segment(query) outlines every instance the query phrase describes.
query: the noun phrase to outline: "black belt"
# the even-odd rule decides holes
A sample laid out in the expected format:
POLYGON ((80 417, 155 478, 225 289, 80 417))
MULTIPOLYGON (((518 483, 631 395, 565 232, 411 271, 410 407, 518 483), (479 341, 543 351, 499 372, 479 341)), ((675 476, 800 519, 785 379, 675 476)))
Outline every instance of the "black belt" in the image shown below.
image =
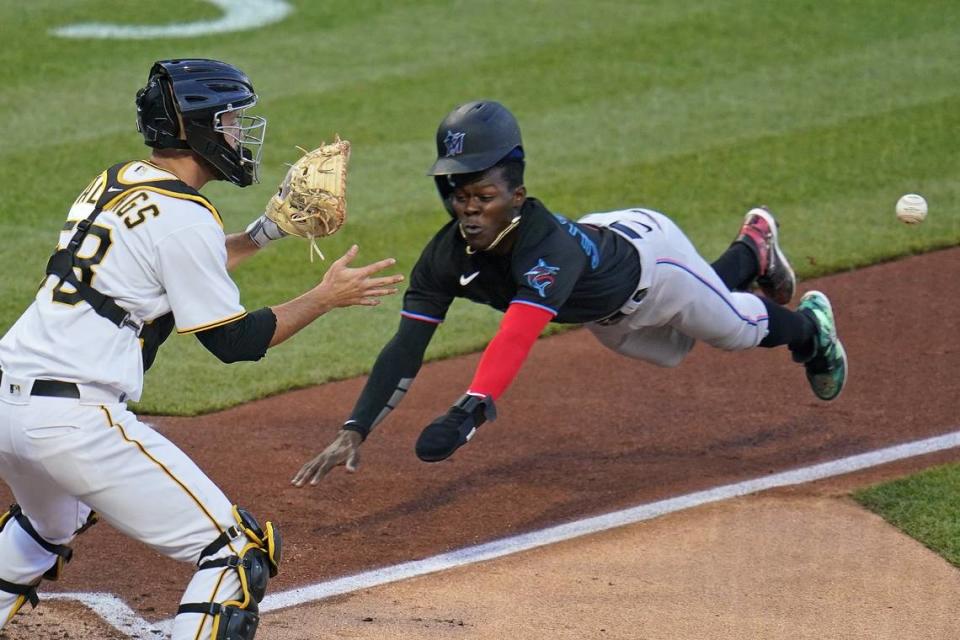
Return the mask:
POLYGON ((612 325, 618 323, 621 319, 625 317, 625 314, 618 310, 612 314, 594 322, 597 324, 603 326, 607 326, 612 325))
MULTIPOLYGON (((80 393, 77 384, 73 383, 54 380, 38 379, 33 382, 31 396, 39 396, 80 399, 80 393)), ((3 373, 0 369, 0 385, 3 381, 3 373)), ((11 392, 15 391, 11 388, 11 392)))
MULTIPOLYGON (((614 325, 628 315, 619 310, 599 320, 595 321, 596 324, 604 326, 614 325)), ((632 301, 638 303, 646 297, 648 290, 649 289, 645 288, 635 292, 631 298, 632 301)))

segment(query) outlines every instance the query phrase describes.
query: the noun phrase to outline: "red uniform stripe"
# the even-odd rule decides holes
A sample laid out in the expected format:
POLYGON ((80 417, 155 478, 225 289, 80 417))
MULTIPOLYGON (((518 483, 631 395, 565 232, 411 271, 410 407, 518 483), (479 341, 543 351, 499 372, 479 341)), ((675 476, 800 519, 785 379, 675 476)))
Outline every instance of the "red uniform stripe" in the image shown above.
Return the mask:
POLYGON ((547 309, 526 304, 513 303, 508 307, 497 333, 488 345, 484 352, 472 382, 467 393, 487 395, 496 400, 507 388, 516 376, 537 338, 555 315, 547 309))

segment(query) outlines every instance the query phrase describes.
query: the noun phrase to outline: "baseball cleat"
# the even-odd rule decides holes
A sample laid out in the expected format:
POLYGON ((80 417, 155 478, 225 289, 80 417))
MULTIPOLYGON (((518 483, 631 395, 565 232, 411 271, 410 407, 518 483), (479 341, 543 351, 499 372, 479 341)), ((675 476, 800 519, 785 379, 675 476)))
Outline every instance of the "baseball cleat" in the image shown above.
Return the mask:
POLYGON ((801 298, 797 311, 805 314, 812 318, 817 328, 814 355, 804 363, 807 378, 815 395, 821 400, 828 401, 835 399, 843 389, 847 373, 847 357, 842 344, 837 336, 833 311, 828 298, 820 291, 809 291, 801 298))
POLYGON ((795 274, 778 243, 778 224, 772 213, 764 207, 757 207, 748 211, 736 241, 743 242, 752 248, 757 256, 759 267, 756 282, 763 294, 778 304, 785 305, 792 299, 796 286, 795 274))

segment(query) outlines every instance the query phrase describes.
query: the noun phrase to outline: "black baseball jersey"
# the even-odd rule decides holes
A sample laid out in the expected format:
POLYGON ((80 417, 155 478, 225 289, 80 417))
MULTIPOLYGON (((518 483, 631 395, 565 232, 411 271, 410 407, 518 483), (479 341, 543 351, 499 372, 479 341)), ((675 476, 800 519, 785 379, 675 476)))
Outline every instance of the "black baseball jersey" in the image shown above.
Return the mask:
POLYGON ((607 229, 578 224, 550 211, 536 199, 528 197, 521 210, 521 221, 513 233, 517 236, 511 251, 505 256, 486 252, 466 253, 466 243, 455 220, 443 227, 426 246, 412 272, 403 307, 403 315, 436 323, 441 322, 454 298, 461 297, 505 311, 511 303, 518 302, 543 308, 555 314, 553 323, 582 323, 601 319, 617 311, 635 291, 640 275, 639 257, 631 244, 619 235, 607 229))

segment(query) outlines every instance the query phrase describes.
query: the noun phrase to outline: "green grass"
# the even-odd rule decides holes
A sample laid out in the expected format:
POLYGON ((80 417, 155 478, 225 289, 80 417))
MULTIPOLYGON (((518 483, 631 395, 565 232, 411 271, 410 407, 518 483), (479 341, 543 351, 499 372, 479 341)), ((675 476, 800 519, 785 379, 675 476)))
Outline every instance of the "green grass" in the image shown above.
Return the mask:
MULTIPOLYGON (((519 116, 528 155, 527 188, 556 210, 570 215, 643 204, 674 216, 708 259, 718 255, 732 238, 747 207, 766 202, 781 218, 783 244, 804 278, 960 243, 960 155, 955 152, 960 110, 960 5, 950 1, 877 0, 873 2, 771 3, 758 0, 643 1, 635 2, 410 0, 297 2, 288 20, 255 31, 181 40, 113 41, 61 40, 47 30, 81 20, 168 24, 174 15, 207 20, 218 14, 211 3, 163 1, 145 5, 99 0, 41 1, 0 5, 5 45, 0 51, 0 112, 6 125, 0 156, 0 229, 7 240, 0 261, 6 277, 0 285, 0 331, 9 326, 29 302, 68 205, 95 173, 113 162, 145 155, 134 126, 133 98, 154 59, 201 55, 232 61, 251 75, 262 98, 260 113, 269 117, 263 184, 242 190, 218 183, 204 190, 222 211, 228 231, 238 230, 260 212, 296 151, 339 133, 355 144, 350 174, 348 227, 322 246, 331 257, 359 242, 362 261, 392 255, 408 273, 424 243, 446 218, 425 172, 433 159, 435 126, 454 104, 477 97, 499 98, 519 116), (895 222, 892 205, 905 192, 922 192, 932 206, 927 223, 913 228, 895 222)), ((171 338, 149 374, 140 412, 190 414, 218 409, 264 395, 366 372, 397 324, 398 297, 376 310, 335 311, 257 363, 222 366, 191 338, 171 338)), ((234 273, 248 308, 282 302, 320 279, 323 265, 308 263, 305 243, 287 239, 271 246, 234 273)), ((498 315, 489 309, 459 301, 427 353, 432 359, 482 348, 496 327, 498 315)))
POLYGON ((930 469, 909 477, 862 490, 854 494, 854 498, 861 504, 920 542, 941 555, 955 566, 960 567, 960 464, 951 464, 930 469))

